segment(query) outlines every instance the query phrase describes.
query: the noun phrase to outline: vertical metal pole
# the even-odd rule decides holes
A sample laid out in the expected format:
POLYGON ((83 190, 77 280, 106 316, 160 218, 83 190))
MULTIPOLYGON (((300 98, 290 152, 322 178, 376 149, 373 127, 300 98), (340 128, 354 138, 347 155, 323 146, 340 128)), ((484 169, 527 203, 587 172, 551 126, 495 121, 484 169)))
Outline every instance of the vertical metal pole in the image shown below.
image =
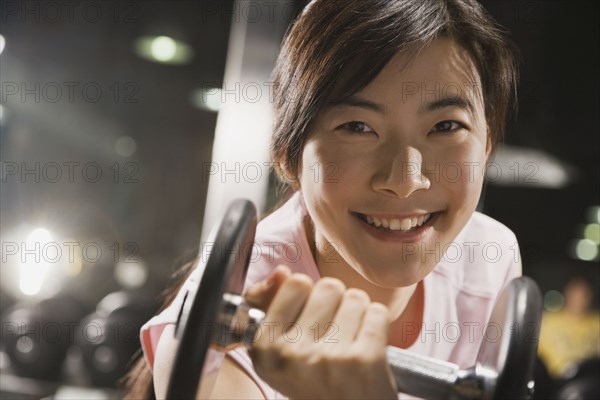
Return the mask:
POLYGON ((268 187, 269 169, 268 164, 269 160, 268 147, 272 131, 272 95, 271 74, 284 34, 294 10, 294 4, 292 0, 262 1, 235 0, 234 10, 222 92, 222 102, 217 121, 213 147, 211 171, 202 231, 202 244, 206 241, 212 228, 222 215, 231 201, 236 198, 242 197, 253 201, 260 211, 264 208, 268 187))

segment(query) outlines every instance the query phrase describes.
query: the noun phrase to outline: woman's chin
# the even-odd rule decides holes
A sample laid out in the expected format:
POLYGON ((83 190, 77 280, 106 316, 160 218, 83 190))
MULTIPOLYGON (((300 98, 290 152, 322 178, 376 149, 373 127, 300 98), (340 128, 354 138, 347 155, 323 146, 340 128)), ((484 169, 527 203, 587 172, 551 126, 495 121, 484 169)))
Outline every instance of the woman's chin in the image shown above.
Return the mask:
POLYGON ((372 283, 383 288, 390 289, 405 287, 410 286, 422 280, 423 276, 419 273, 420 271, 416 270, 410 271, 406 269, 400 270, 397 267, 386 273, 381 270, 374 272, 365 278, 372 283))

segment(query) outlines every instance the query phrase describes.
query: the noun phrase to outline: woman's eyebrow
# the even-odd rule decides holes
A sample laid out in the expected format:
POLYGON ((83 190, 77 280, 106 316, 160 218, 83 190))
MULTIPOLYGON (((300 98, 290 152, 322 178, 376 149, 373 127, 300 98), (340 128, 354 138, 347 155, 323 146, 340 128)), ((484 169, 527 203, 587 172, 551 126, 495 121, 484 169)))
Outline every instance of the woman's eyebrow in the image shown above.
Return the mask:
POLYGON ((459 96, 447 96, 431 102, 424 104, 419 108, 418 113, 421 114, 427 112, 431 112, 448 107, 457 107, 463 109, 469 113, 473 116, 476 114, 475 109, 471 101, 466 98, 459 96))
MULTIPOLYGON (((463 109, 470 113, 471 115, 475 115, 475 109, 472 103, 469 99, 459 96, 446 96, 419 106, 418 114, 430 112, 449 107, 455 107, 463 109)), ((385 115, 386 109, 384 105, 356 96, 350 96, 340 100, 328 102, 328 108, 342 107, 344 106, 359 107, 369 109, 385 115)))
POLYGON ((338 100, 333 100, 327 103, 328 108, 333 108, 346 106, 366 108, 376 112, 384 114, 386 111, 384 106, 375 102, 361 98, 357 96, 351 96, 338 100))

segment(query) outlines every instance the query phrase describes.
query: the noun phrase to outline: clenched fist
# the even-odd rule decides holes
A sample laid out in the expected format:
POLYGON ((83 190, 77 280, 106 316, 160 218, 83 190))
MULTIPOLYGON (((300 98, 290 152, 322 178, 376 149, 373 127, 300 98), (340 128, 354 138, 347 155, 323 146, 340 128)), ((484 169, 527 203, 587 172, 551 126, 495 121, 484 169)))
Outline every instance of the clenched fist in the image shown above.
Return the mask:
POLYGON ((246 300, 254 306, 267 310, 262 328, 256 336, 250 352, 255 369, 260 377, 276 390, 292 399, 310 398, 349 399, 398 399, 395 382, 386 359, 387 336, 390 322, 387 306, 372 302, 364 291, 352 288, 348 289, 339 279, 324 277, 314 284, 308 276, 301 274, 292 274, 287 267, 279 266, 267 281, 254 284, 246 293, 246 300))

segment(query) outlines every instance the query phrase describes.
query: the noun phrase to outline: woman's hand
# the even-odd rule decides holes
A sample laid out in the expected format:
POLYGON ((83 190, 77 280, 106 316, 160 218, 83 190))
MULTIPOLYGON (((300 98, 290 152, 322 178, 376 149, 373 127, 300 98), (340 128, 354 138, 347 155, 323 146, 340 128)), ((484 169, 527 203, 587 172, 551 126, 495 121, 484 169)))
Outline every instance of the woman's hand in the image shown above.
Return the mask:
POLYGON ((372 302, 364 291, 356 289, 347 289, 340 280, 324 277, 314 284, 308 276, 301 274, 292 274, 287 267, 278 267, 267 282, 256 283, 246 292, 246 300, 253 305, 267 310, 263 325, 256 337, 250 352, 256 372, 272 387, 289 398, 382 399, 397 399, 395 382, 386 359, 387 334, 390 322, 387 308, 381 304, 372 302))

